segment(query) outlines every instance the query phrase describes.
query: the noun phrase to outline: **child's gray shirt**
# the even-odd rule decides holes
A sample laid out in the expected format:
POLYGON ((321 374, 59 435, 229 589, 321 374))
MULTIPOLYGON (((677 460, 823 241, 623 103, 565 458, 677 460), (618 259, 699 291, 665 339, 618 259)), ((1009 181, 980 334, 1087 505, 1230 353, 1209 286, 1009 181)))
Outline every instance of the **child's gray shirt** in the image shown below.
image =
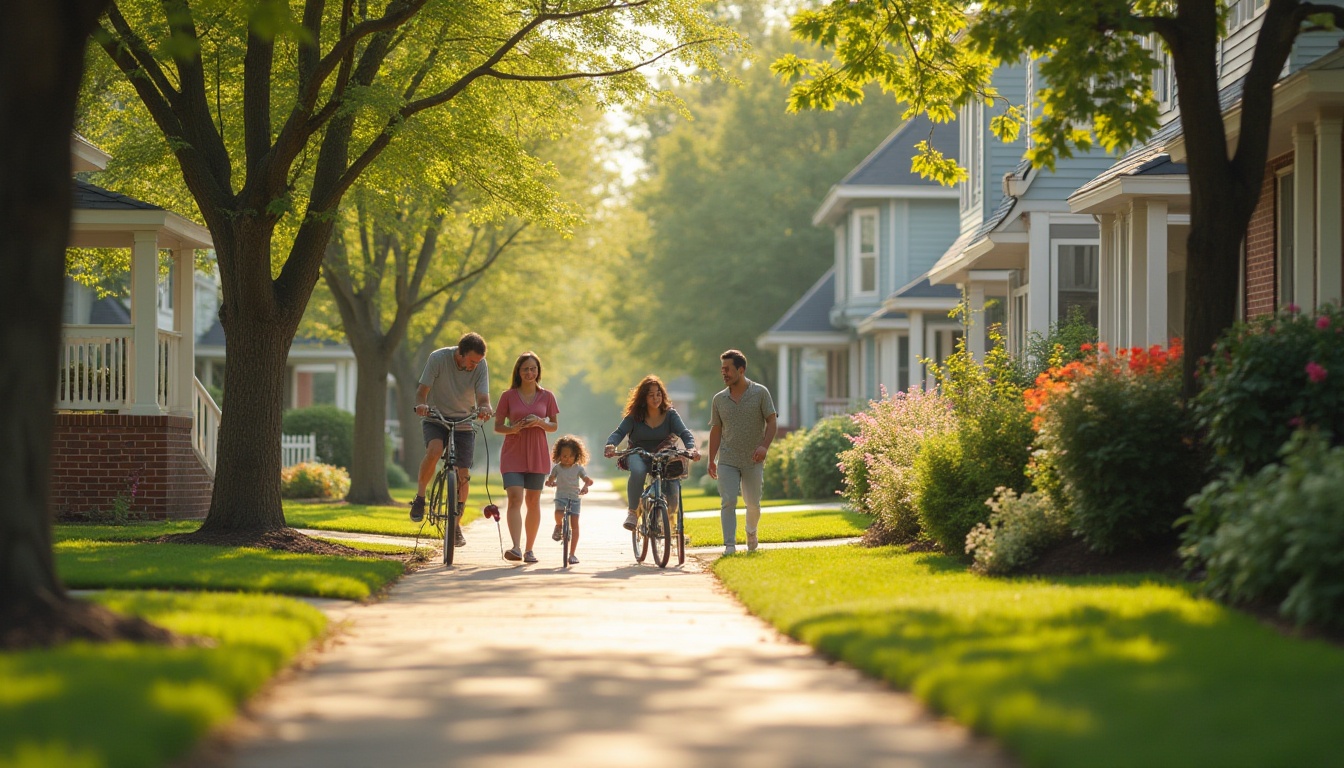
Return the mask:
POLYGON ((578 499, 583 486, 582 479, 587 477, 584 467, 576 463, 567 468, 557 463, 553 465, 550 475, 556 480, 556 487, 555 498, 560 499, 578 499))

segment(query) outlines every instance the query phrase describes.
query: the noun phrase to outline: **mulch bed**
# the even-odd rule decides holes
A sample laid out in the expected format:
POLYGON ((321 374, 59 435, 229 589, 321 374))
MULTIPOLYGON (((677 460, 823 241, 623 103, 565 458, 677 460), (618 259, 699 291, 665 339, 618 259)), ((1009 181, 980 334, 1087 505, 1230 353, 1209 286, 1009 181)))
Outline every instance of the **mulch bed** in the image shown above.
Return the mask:
POLYGON ((1092 551, 1083 540, 1074 538, 1044 552, 1034 564, 1026 569, 1026 573, 1041 575, 1107 575, 1127 573, 1156 573, 1179 579, 1186 578, 1186 573, 1174 542, 1166 542, 1146 547, 1105 554, 1092 551))
POLYGON ((151 540, 155 543, 198 544, 232 547, 251 547, 303 554, 373 557, 378 557, 378 554, 308 537, 291 528, 284 528, 265 532, 227 530, 223 531, 201 530, 189 533, 167 535, 151 540))

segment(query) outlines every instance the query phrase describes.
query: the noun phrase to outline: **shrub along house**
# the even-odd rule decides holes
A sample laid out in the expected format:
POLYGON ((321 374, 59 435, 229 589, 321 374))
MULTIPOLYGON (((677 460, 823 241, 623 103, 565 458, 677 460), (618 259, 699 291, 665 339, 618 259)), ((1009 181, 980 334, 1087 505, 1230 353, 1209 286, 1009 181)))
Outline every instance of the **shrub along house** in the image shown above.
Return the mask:
POLYGON ((781 426, 806 427, 827 416, 847 412, 885 389, 893 391, 926 382, 921 357, 940 359, 950 352, 959 325, 947 316, 960 297, 954 286, 929 286, 925 273, 957 233, 957 192, 910 171, 915 143, 931 138, 939 147, 956 147, 956 127, 919 118, 904 123, 827 193, 813 218, 813 225, 830 227, 834 233, 833 266, 758 339, 758 347, 777 352, 778 382, 776 396, 781 426))

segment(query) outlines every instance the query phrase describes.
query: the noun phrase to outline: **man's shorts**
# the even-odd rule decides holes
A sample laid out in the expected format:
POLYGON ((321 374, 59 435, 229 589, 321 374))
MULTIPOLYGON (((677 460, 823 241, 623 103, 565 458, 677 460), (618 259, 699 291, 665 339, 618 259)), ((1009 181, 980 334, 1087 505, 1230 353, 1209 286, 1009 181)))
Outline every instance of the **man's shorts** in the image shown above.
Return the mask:
POLYGON ((512 487, 521 487, 529 491, 542 491, 547 474, 545 473, 523 472, 503 472, 502 477, 503 485, 506 489, 512 487))
POLYGON ((569 514, 575 516, 580 515, 581 500, 577 498, 555 498, 555 511, 569 514))
MULTIPOLYGON (((453 438, 455 445, 455 466, 469 469, 474 462, 475 429, 470 430, 454 430, 453 438)), ((448 430, 444 425, 434 422, 422 421, 422 431, 426 447, 434 440, 438 440, 444 443, 446 451, 448 435, 448 430)))

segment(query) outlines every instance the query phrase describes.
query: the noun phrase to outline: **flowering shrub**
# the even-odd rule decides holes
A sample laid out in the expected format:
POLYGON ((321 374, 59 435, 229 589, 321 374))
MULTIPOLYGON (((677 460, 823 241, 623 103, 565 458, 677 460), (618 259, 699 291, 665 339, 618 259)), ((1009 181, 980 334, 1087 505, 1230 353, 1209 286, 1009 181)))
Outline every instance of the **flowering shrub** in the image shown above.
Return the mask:
POLYGON ((1025 471, 1033 439, 1030 421, 1012 363, 1000 343, 987 353, 984 365, 977 363, 965 349, 964 338, 956 351, 935 374, 944 397, 950 401, 956 418, 955 430, 926 440, 916 459, 915 504, 922 529, 948 553, 963 553, 967 534, 976 524, 988 522, 989 510, 985 503, 1000 486, 1019 491, 1028 489, 1025 471))
POLYGON ((798 496, 807 499, 816 499, 833 497, 843 488, 844 478, 838 463, 840 454, 851 445, 850 437, 859 430, 849 415, 838 415, 821 420, 806 432, 792 458, 792 478, 796 483, 798 496))
POLYGON ((794 456, 806 438, 806 430, 795 430, 774 442, 766 457, 763 468, 763 497, 773 499, 797 497, 800 493, 794 469, 794 456))
POLYGON ((1020 570, 1034 561, 1041 551, 1052 545, 1065 540, 1069 535, 1069 526, 1065 515, 1054 507, 1042 493, 1030 492, 1019 495, 1010 489, 998 488, 995 496, 985 503, 991 508, 988 524, 978 524, 966 537, 966 552, 974 558, 973 570, 990 575, 1005 575, 1020 570))
POLYGON ((312 498, 335 499, 342 498, 349 491, 350 479, 348 472, 340 467, 319 463, 312 462, 298 464, 281 470, 282 498, 312 498))
POLYGON ((1033 466, 1033 478, 1057 506, 1068 510, 1073 529, 1096 551, 1108 552, 1172 534, 1172 526, 1183 511, 1183 502, 1199 484, 1200 466, 1194 444, 1191 421, 1180 399, 1182 350, 1178 341, 1165 350, 1159 346, 1111 351, 1100 344, 1087 359, 1051 369, 1038 378, 1036 387, 1024 393, 1028 411, 1033 412, 1039 450, 1033 466))
POLYGON ((1221 338, 1200 369, 1202 389, 1194 401, 1194 414, 1220 467, 1252 472, 1274 461, 1279 449, 1297 427, 1317 427, 1331 432, 1336 445, 1344 443, 1344 310, 1328 305, 1314 314, 1302 314, 1292 308, 1233 327, 1221 338))
POLYGON ((868 409, 851 417, 858 433, 851 438, 851 446, 840 454, 840 464, 844 479, 843 494, 853 509, 876 516, 887 533, 886 540, 890 542, 907 542, 919 537, 920 527, 914 504, 913 469, 915 459, 924 438, 953 430, 956 422, 949 402, 935 392, 913 389, 870 402, 868 409))
POLYGON ((1344 515, 1340 514, 1344 490, 1344 447, 1331 447, 1324 433, 1303 430, 1295 433, 1281 450, 1282 463, 1267 465, 1254 474, 1231 472, 1210 483, 1188 502, 1192 511, 1181 552, 1190 566, 1206 568, 1205 588, 1214 596, 1233 602, 1278 601, 1281 614, 1297 623, 1344 627, 1344 515))

